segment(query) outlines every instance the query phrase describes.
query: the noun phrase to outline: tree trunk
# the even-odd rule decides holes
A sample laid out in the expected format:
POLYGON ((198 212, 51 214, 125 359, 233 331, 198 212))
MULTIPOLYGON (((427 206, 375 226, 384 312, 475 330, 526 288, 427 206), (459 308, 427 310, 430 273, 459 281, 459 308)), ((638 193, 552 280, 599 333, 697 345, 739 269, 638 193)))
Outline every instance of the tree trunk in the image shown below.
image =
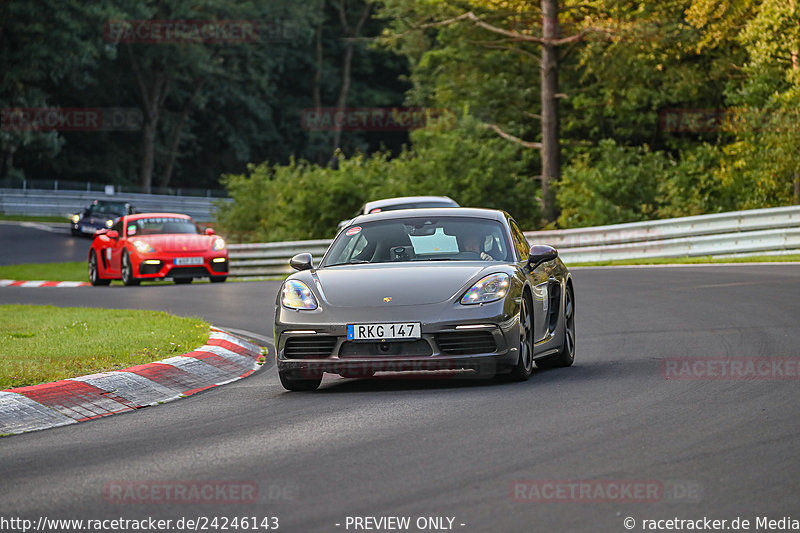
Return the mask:
POLYGON ((315 30, 315 70, 313 78, 312 93, 312 99, 314 107, 318 111, 321 107, 321 84, 323 60, 322 33, 322 27, 320 23, 315 30))
POLYGON ((181 137, 184 128, 194 102, 202 90, 206 80, 202 80, 194 84, 195 88, 192 94, 186 102, 175 126, 170 144, 166 166, 160 180, 161 187, 168 187, 171 180, 171 176, 173 172, 179 149, 181 137))
POLYGON ((16 150, 16 146, 9 146, 9 149, 3 150, 0 154, 0 179, 6 178, 13 167, 13 157, 16 150))
POLYGON ((154 121, 146 117, 143 125, 139 180, 142 194, 150 194, 152 191, 152 176, 154 165, 155 139, 155 135, 157 128, 157 116, 154 121))
MULTIPOLYGON (((372 8, 372 3, 367 1, 361 14, 355 26, 351 28, 347 18, 346 6, 344 0, 340 0, 339 5, 339 16, 344 35, 348 40, 345 46, 345 51, 342 61, 342 67, 341 84, 336 106, 336 115, 345 108, 350 87, 352 62, 354 50, 353 42, 349 40, 358 37, 365 22, 372 8)), ((339 148, 341 140, 341 129, 338 125, 334 125, 333 152, 331 158, 331 165, 335 167, 337 163, 336 158, 336 152, 339 148)))
POLYGON ((541 181, 542 187, 542 209, 544 218, 549 221, 553 219, 552 202, 550 196, 550 184, 560 178, 560 151, 558 105, 557 96, 559 84, 559 70, 558 47, 548 41, 559 38, 558 0, 542 0, 543 34, 545 41, 542 45, 541 76, 541 109, 542 145, 541 149, 542 169, 541 181))
MULTIPOLYGON (((353 52, 353 44, 346 45, 345 53, 342 60, 342 65, 341 84, 339 93, 336 104, 336 112, 335 117, 339 115, 339 112, 344 111, 346 104, 350 86, 351 71, 353 52)), ((335 123, 333 143, 333 149, 334 153, 339 147, 341 139, 341 127, 335 123)))
POLYGON ((169 88, 169 76, 163 68, 158 68, 151 72, 143 73, 133 53, 131 45, 127 43, 126 47, 142 102, 144 121, 142 131, 142 137, 141 156, 139 174, 139 182, 143 192, 149 195, 152 191, 152 179, 155 160, 155 141, 160 113, 169 88), (149 87, 145 80, 150 82, 149 87))

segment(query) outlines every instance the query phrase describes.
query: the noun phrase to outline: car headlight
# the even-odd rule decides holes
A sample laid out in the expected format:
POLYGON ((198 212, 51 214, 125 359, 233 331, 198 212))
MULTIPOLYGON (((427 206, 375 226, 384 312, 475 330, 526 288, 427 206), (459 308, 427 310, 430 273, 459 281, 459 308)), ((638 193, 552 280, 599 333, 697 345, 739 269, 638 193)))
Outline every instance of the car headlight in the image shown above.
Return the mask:
POLYGON ((156 251, 153 246, 146 242, 141 240, 136 240, 132 242, 137 251, 141 253, 151 253, 156 251))
POLYGON ((225 241, 221 238, 217 238, 214 242, 212 246, 212 250, 216 251, 225 249, 226 245, 225 241))
POLYGON ((111 228, 113 224, 114 221, 109 219, 105 222, 105 226, 108 228, 111 228))
POLYGON ((507 294, 509 285, 509 276, 504 273, 495 273, 484 277, 474 284, 463 296, 460 303, 466 305, 486 303, 498 300, 502 298, 507 294))
POLYGON ((297 309, 312 310, 318 307, 316 299, 307 285, 301 281, 295 280, 289 280, 284 285, 282 291, 281 302, 283 306, 292 309, 297 309))
POLYGON ((82 216, 78 214, 74 214, 71 218, 72 222, 76 224, 80 221, 81 217, 82 216))

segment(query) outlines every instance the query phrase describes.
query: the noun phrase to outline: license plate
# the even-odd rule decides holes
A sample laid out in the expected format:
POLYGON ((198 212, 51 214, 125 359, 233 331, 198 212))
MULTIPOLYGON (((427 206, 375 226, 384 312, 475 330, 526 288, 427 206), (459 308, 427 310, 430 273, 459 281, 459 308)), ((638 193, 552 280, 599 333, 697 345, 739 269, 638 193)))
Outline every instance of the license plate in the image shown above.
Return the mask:
POLYGON ((347 330, 348 340, 373 340, 396 339, 420 339, 420 323, 380 323, 378 324, 347 324, 347 330))
POLYGON ((86 233, 95 233, 96 230, 97 229, 91 226, 81 225, 79 229, 80 229, 81 232, 86 233))
POLYGON ((203 257, 179 257, 174 259, 174 265, 202 265, 204 261, 203 257))

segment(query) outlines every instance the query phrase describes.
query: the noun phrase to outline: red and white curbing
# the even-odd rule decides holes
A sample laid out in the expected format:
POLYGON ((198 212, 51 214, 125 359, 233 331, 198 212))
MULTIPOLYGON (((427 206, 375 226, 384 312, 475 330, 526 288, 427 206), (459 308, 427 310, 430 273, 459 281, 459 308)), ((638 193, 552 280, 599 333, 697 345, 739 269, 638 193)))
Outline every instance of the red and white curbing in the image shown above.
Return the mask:
POLYGON ((0 287, 76 287, 91 286, 90 282, 66 281, 55 281, 33 280, 28 281, 26 280, 18 280, 0 279, 0 287))
POLYGON ((192 352, 160 361, 111 372, 106 372, 37 385, 0 391, 0 434, 14 434, 71 424, 150 406, 190 395, 249 376, 259 368, 262 351, 258 346, 221 330, 212 329, 208 343, 192 352))

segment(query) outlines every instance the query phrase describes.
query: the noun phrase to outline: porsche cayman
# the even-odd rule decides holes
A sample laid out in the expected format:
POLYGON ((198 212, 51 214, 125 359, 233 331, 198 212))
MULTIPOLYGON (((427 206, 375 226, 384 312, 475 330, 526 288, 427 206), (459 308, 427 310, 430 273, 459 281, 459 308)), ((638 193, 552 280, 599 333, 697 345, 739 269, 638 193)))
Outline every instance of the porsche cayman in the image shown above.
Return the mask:
POLYGON ((277 296, 274 335, 277 351, 277 368, 282 385, 289 390, 316 390, 325 372, 347 377, 369 377, 378 372, 419 372, 464 370, 480 376, 527 380, 534 367, 564 367, 573 364, 575 352, 575 300, 572 276, 554 248, 544 245, 530 246, 516 222, 504 211, 468 208, 445 208, 390 211, 359 216, 338 234, 315 269, 310 253, 298 254, 289 263, 297 271, 285 280, 277 296))
POLYGON ((194 278, 209 278, 213 282, 224 282, 228 274, 228 252, 225 241, 214 233, 213 229, 202 229, 187 215, 171 213, 144 213, 120 217, 110 228, 98 231, 95 235, 88 256, 89 279, 92 285, 108 285, 113 279, 120 279, 126 285, 137 285, 144 280, 156 280, 171 278, 177 283, 191 283, 194 278))

